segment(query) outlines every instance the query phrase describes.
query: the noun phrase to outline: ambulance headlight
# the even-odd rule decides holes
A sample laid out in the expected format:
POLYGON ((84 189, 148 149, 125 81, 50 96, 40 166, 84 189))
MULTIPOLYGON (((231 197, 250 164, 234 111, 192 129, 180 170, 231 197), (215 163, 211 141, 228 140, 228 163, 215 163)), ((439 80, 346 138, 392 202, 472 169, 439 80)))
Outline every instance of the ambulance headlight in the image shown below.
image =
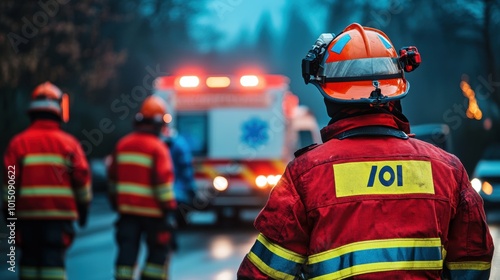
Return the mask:
POLYGON ((223 191, 227 189, 228 185, 228 181, 225 177, 221 176, 218 176, 213 179, 213 184, 214 188, 218 190, 219 191, 223 191))
POLYGON ((260 188, 271 187, 275 186, 277 184, 281 177, 281 175, 266 175, 268 176, 262 175, 260 175, 256 177, 255 182, 256 186, 260 188))
POLYGON ((475 178, 471 180, 471 184, 475 191, 479 193, 481 191, 482 185, 482 181, 477 178, 475 178))
POLYGON ((271 175, 267 176, 267 181, 269 185, 274 186, 277 184, 281 177, 281 175, 271 175))
POLYGON ((260 175, 256 177, 255 182, 256 186, 260 188, 262 188, 266 187, 267 183, 267 177, 263 175, 260 175))

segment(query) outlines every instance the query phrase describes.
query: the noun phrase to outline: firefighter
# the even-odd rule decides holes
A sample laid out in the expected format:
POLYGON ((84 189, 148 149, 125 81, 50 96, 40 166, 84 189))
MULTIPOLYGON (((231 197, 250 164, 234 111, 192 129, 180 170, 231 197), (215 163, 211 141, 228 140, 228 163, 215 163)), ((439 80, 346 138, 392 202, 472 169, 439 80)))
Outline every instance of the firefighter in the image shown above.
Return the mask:
POLYGON ((255 227, 260 233, 255 243, 240 265, 237 275, 241 279, 443 279, 489 279, 493 250, 493 243, 485 218, 482 199, 471 186, 465 169, 457 157, 439 148, 411 137, 409 122, 403 114, 400 99, 408 94, 409 84, 403 73, 419 67, 420 55, 415 47, 405 47, 397 53, 388 37, 381 31, 354 23, 345 28, 338 36, 323 33, 301 63, 305 82, 314 84, 323 96, 331 122, 321 130, 323 143, 300 149, 287 167, 280 181, 272 191, 266 205, 255 220, 255 227))
POLYGON ((148 254, 145 265, 142 271, 142 279, 167 279, 170 246, 172 237, 172 230, 168 220, 170 213, 177 208, 173 190, 173 168, 168 148, 159 138, 161 132, 165 125, 166 105, 160 97, 150 96, 144 100, 139 112, 135 116, 134 131, 121 139, 114 150, 108 172, 111 183, 110 196, 112 205, 120 215, 116 224, 116 239, 118 246, 118 256, 116 262, 115 275, 116 279, 133 279, 139 249, 142 235, 146 236, 148 254))
POLYGON ((74 221, 78 220, 80 227, 86 226, 88 206, 91 200, 90 172, 87 160, 79 142, 72 136, 62 131, 60 127, 63 116, 66 112, 61 103, 64 95, 58 87, 49 82, 44 82, 34 89, 28 111, 31 122, 30 126, 11 140, 4 156, 5 179, 4 200, 4 216, 17 218, 16 232, 16 243, 22 251, 20 262, 20 279, 66 279, 65 266, 65 252, 74 238, 74 221), (11 208, 6 210, 7 202, 12 202, 11 208))
POLYGON ((186 139, 175 130, 171 128, 168 128, 164 137, 164 141, 169 148, 174 168, 174 175, 175 179, 174 186, 174 191, 178 207, 175 213, 175 220, 179 228, 187 226, 187 213, 192 209, 193 201, 195 198, 195 187, 193 163, 193 156, 189 145, 186 139))

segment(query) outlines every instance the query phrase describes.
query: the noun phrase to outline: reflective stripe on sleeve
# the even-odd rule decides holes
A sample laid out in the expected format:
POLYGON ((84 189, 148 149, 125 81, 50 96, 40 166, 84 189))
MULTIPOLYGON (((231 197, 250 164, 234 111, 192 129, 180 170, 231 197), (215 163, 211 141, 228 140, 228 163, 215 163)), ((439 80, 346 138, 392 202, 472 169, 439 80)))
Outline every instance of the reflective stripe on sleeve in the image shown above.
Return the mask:
POLYGON ((271 277, 278 279, 295 279, 295 275, 297 275, 306 259, 305 257, 271 242, 263 234, 259 234, 258 238, 247 256, 252 263, 262 272, 271 277))
POLYGON ((451 270, 487 270, 491 268, 491 263, 487 262, 484 262, 472 261, 470 262, 446 262, 446 267, 451 270))
POLYGON ((163 184, 155 186, 155 192, 156 198, 160 201, 169 201, 174 199, 174 192, 173 187, 171 183, 166 183, 168 184, 163 184))
POLYGON ((78 202, 88 203, 89 202, 92 200, 92 193, 90 184, 87 184, 86 186, 78 188, 75 189, 76 199, 77 197, 78 202))
POLYGON ((443 262, 441 247, 441 242, 439 238, 417 238, 415 239, 396 239, 374 240, 353 243, 331 250, 310 256, 308 262, 308 269, 311 279, 342 279, 351 277, 357 275, 383 271, 406 270, 442 270, 443 262))
POLYGON ((491 263, 487 262, 471 261, 469 262, 446 262, 445 265, 449 269, 452 279, 489 279, 491 266, 491 263))

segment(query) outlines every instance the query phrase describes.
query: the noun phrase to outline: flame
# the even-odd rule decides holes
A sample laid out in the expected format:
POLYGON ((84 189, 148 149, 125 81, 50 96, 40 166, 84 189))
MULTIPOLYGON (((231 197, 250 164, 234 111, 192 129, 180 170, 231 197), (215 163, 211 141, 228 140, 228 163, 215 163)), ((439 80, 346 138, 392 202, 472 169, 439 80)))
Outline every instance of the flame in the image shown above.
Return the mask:
POLYGON ((469 119, 473 119, 480 120, 482 117, 482 112, 479 107, 476 99, 474 90, 470 87, 469 83, 466 80, 466 78, 463 78, 460 84, 460 87, 465 97, 469 98, 469 105, 466 111, 466 115, 469 119))

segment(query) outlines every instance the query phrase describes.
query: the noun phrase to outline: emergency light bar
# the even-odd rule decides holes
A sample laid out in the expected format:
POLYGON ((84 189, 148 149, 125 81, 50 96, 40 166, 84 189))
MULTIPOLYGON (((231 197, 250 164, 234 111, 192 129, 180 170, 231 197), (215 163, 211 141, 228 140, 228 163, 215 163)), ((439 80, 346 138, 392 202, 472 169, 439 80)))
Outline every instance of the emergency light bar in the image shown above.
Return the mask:
POLYGON ((189 88, 193 88, 198 86, 200 82, 199 78, 196 76, 182 76, 179 80, 179 85, 182 87, 189 88))
POLYGON ((240 84, 245 87, 254 87, 258 85, 259 84, 259 80, 257 76, 253 75, 245 75, 240 78, 240 84))
POLYGON ((227 75, 229 76, 221 75, 208 76, 203 75, 187 74, 187 75, 174 76, 176 75, 159 77, 155 82, 155 87, 158 89, 172 89, 188 91, 197 91, 204 89, 218 91, 222 89, 244 90, 251 92, 272 87, 286 87, 289 81, 287 77, 280 75, 245 75, 237 76, 227 75))
MULTIPOLYGON (((208 88, 225 88, 230 86, 231 82, 230 77, 222 76, 210 76, 212 77, 207 77, 205 83, 208 88)), ((182 76, 179 80, 179 85, 183 88, 197 88, 200 84, 200 78, 197 76, 182 76)), ((241 86, 246 87, 256 87, 261 83, 258 77, 254 75, 245 75, 240 77, 240 82, 241 86)))
POLYGON ((229 78, 230 77, 208 77, 206 80, 206 85, 211 88, 224 88, 229 86, 231 82, 229 78))

